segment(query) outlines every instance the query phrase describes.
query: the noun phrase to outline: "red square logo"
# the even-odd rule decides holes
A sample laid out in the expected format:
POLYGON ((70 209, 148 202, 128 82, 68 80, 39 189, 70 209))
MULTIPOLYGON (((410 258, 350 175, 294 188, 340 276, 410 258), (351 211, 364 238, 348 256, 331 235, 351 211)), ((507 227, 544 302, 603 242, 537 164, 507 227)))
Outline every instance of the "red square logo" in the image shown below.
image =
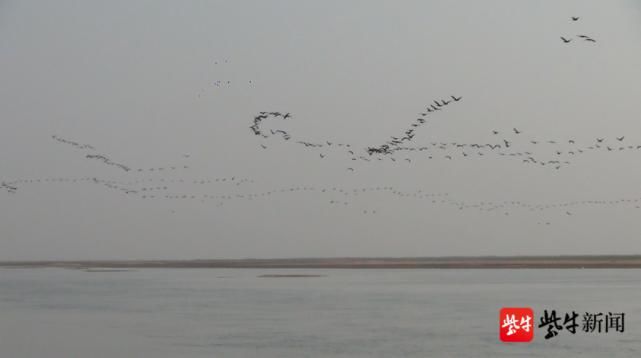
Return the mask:
POLYGON ((527 307, 505 307, 500 310, 499 319, 499 334, 501 342, 529 342, 533 340, 534 336, 534 314, 532 309, 527 307))

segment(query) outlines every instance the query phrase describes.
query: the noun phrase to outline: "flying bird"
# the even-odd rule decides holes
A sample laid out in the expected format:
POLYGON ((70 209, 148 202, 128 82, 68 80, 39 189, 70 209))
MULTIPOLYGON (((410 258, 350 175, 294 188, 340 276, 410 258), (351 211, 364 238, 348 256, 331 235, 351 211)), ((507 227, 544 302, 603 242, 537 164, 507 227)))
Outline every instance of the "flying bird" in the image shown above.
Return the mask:
POLYGON ((452 95, 451 98, 456 102, 457 102, 463 98, 461 97, 456 97, 452 95))
POLYGON ((581 17, 571 17, 572 21, 578 21, 580 18, 581 17))
POLYGON ((562 36, 560 37, 563 42, 567 44, 568 43, 572 41, 571 39, 567 39, 562 36))

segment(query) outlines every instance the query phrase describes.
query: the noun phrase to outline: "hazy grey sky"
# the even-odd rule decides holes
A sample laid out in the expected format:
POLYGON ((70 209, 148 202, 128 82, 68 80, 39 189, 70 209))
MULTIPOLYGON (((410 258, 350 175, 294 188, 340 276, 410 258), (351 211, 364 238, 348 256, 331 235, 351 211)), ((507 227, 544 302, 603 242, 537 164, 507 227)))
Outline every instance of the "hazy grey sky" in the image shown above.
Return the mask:
POLYGON ((393 187, 404 192, 447 193, 451 199, 468 203, 518 201, 536 204, 641 198, 641 150, 595 151, 571 158, 572 164, 556 170, 488 154, 482 157, 446 159, 442 150, 431 160, 414 153, 410 164, 402 153, 392 160, 353 163, 342 154, 320 152, 281 140, 254 136, 248 128, 259 111, 291 112, 294 118, 278 125, 302 140, 348 142, 360 150, 403 133, 432 100, 460 94, 465 99, 432 117, 428 125, 417 129, 413 144, 420 147, 435 142, 485 143, 505 139, 522 142, 521 150, 536 150, 554 159, 554 148, 527 147, 528 140, 576 141, 577 146, 591 146, 599 136, 612 146, 641 145, 641 4, 636 1, 291 1, 1 1, 0 11, 0 180, 94 177, 121 182, 147 180, 154 187, 162 180, 186 180, 161 193, 197 195, 198 200, 144 199, 87 182, 19 184, 16 194, 0 191, 0 259, 193 258, 321 256, 395 256, 641 253, 641 204, 585 205, 535 211, 512 208, 484 212, 379 192, 349 197, 317 192, 322 188, 393 187), (188 165, 188 169, 169 172, 126 172, 85 157, 86 152, 52 140, 52 135, 93 145, 99 153, 136 168, 188 165), (292 187, 312 187, 316 189, 247 200, 200 200, 203 195, 258 193, 292 187), (254 180, 240 185, 226 183, 192 184, 192 180, 234 176, 254 180), (594 37, 596 44, 576 38, 577 33, 594 37), (330 200, 347 201, 348 205, 329 204, 330 200), (563 44, 560 35, 574 40, 563 44), (522 134, 509 134, 515 126, 522 134), (621 144, 613 138, 626 136, 621 144))

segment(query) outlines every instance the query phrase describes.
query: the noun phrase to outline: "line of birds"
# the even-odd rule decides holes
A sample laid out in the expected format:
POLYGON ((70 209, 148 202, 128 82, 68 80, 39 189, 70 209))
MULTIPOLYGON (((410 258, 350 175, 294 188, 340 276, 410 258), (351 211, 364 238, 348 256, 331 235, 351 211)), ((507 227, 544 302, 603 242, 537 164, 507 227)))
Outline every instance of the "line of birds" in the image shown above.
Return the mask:
POLYGON ((12 193, 17 192, 18 188, 29 184, 75 183, 90 182, 100 183, 108 186, 119 187, 127 187, 129 192, 140 192, 158 190, 169 190, 168 185, 172 184, 187 185, 185 184, 199 185, 218 184, 229 183, 238 186, 248 183, 254 183, 253 179, 233 176, 229 177, 203 178, 193 178, 189 179, 179 178, 151 178, 132 180, 127 181, 119 180, 102 179, 95 177, 56 177, 23 179, 19 179, 8 181, 3 181, 0 187, 12 193), (154 183, 159 184, 156 186, 143 186, 146 184, 152 184, 154 183), (135 186, 135 190, 130 188, 135 186))
MULTIPOLYGON (((610 152, 641 149, 641 145, 622 145, 625 136, 613 138, 620 145, 606 145, 605 138, 598 138, 593 142, 583 146, 577 145, 577 141, 573 139, 565 140, 539 140, 531 139, 527 141, 518 141, 518 138, 502 138, 500 142, 484 143, 436 142, 430 142, 431 146, 411 147, 399 147, 395 151, 416 152, 421 152, 425 151, 429 159, 433 159, 436 151, 445 152, 444 158, 450 160, 461 158, 487 157, 488 154, 493 154, 498 157, 513 158, 521 158, 522 162, 529 164, 547 165, 559 169, 563 166, 571 164, 570 159, 596 151, 610 152), (547 153, 542 153, 545 146, 551 147, 547 153), (565 158, 560 159, 561 155, 565 158)), ((522 134, 517 128, 513 128, 514 134, 522 134)), ((492 134, 497 135, 499 131, 493 130, 492 134)))
POLYGON ((79 149, 85 149, 94 150, 96 149, 92 146, 88 144, 82 144, 75 141, 70 140, 59 137, 56 135, 52 135, 52 138, 57 141, 61 143, 70 145, 75 147, 79 149))
MULTIPOLYGON (((292 135, 287 131, 280 129, 269 129, 269 131, 263 130, 262 125, 262 121, 269 119, 278 119, 287 120, 294 117, 289 112, 285 113, 274 111, 270 112, 266 111, 262 111, 254 117, 253 124, 249 127, 254 135, 259 136, 266 139, 274 136, 279 137, 285 141, 289 141, 292 139, 292 135)), ((291 143, 293 143, 301 145, 307 148, 323 148, 335 146, 338 147, 350 148, 352 145, 345 143, 339 143, 328 140, 322 143, 315 143, 308 141, 298 140, 291 143)), ((266 149, 269 147, 264 144, 260 144, 261 148, 266 149)), ((325 155, 322 154, 319 156, 324 159, 325 155)))
MULTIPOLYGON (((138 168, 132 168, 129 166, 121 163, 115 162, 105 155, 101 154, 94 154, 95 148, 94 146, 87 144, 81 144, 78 142, 62 138, 56 135, 52 135, 52 138, 56 141, 63 144, 67 144, 83 150, 89 150, 92 152, 85 155, 85 158, 93 160, 97 160, 107 165, 113 166, 128 172, 130 171, 139 173, 146 172, 174 171, 184 169, 189 169, 189 166, 185 165, 175 165, 158 167, 138 168)), ((182 157, 189 158, 190 154, 184 154, 182 157)))
MULTIPOLYGON (((102 154, 94 154, 90 153, 85 155, 85 158, 93 160, 97 160, 107 165, 116 167, 125 171, 128 172, 132 169, 130 167, 121 163, 114 162, 109 158, 102 154)), ((79 149, 89 150, 93 151, 96 149, 92 146, 87 144, 81 144, 77 142, 69 140, 59 137, 56 135, 52 135, 52 138, 56 141, 60 143, 71 145, 79 149)))
MULTIPOLYGON (((230 194, 208 194, 168 193, 164 195, 142 195, 142 199, 198 200, 204 203, 211 200, 218 201, 218 206, 223 206, 225 202, 237 200, 245 200, 249 201, 269 198, 277 194, 311 193, 326 195, 339 195, 341 198, 329 198, 328 202, 330 205, 351 206, 359 196, 375 193, 386 193, 404 199, 427 200, 428 203, 447 206, 459 210, 472 210, 489 213, 496 212, 507 217, 519 210, 530 212, 538 212, 554 210, 566 216, 573 216, 573 211, 585 207, 601 207, 625 205, 633 206, 637 209, 641 209, 641 197, 604 200, 580 200, 551 203, 531 203, 520 200, 490 201, 469 202, 454 199, 449 193, 429 193, 422 190, 408 191, 399 190, 389 186, 364 187, 352 188, 303 186, 293 186, 279 189, 257 192, 250 192, 230 194)), ((375 213, 376 209, 363 212, 375 213)), ((545 222, 549 225, 549 221, 545 222)))
POLYGON ((139 168, 132 171, 136 172, 153 172, 170 171, 174 171, 183 169, 187 169, 191 168, 187 165, 175 165, 171 166, 161 167, 139 168))
POLYGON ((415 122, 411 124, 411 127, 405 131, 403 136, 391 136, 391 140, 377 147, 368 147, 366 150, 368 154, 392 154, 396 148, 403 144, 405 142, 410 141, 414 138, 416 129, 420 126, 426 124, 427 120, 426 117, 430 114, 441 110, 452 102, 458 102, 463 98, 451 95, 449 100, 442 99, 440 100, 433 100, 433 103, 428 104, 424 112, 419 113, 420 118, 417 118, 415 122))
POLYGON ((99 154, 87 154, 86 157, 88 159, 93 159, 98 160, 104 163, 104 164, 117 167, 127 172, 131 170, 131 168, 123 164, 115 162, 103 155, 99 154))
MULTIPOLYGON (((124 194, 137 196, 141 199, 190 200, 198 200, 204 203, 208 201, 217 201, 217 207, 223 206, 225 202, 236 200, 252 200, 271 197, 275 195, 284 194, 307 193, 319 195, 330 196, 327 202, 331 205, 351 206, 360 196, 376 193, 387 194, 403 199, 427 200, 431 204, 443 205, 460 210, 475 210, 488 213, 495 212, 508 216, 518 210, 523 210, 531 212, 539 212, 551 210, 561 210, 563 215, 572 216, 574 210, 583 207, 597 207, 627 205, 633 205, 636 209, 640 209, 641 197, 604 200, 581 200, 552 203, 530 203, 518 200, 467 202, 463 200, 457 200, 446 193, 432 193, 421 190, 407 191, 400 190, 390 186, 378 186, 347 188, 323 186, 307 186, 303 185, 293 186, 259 192, 243 192, 215 194, 209 193, 194 193, 176 192, 175 185, 198 185, 228 182, 238 182, 251 181, 245 178, 229 177, 210 179, 199 178, 185 179, 153 178, 124 181, 101 179, 94 177, 87 177, 71 178, 59 177, 57 178, 27 179, 0 182, 0 187, 10 193, 15 193, 18 189, 17 184, 38 183, 85 182, 94 183, 124 194), (163 183, 153 186, 138 186, 147 182, 152 183, 163 183)), ((362 214, 377 214, 376 209, 366 209, 362 214)), ((549 225, 551 221, 547 220, 539 223, 549 225)), ((623 141, 624 137, 617 137, 616 141, 623 141)), ((605 138, 599 138, 600 142, 605 142, 605 138)))

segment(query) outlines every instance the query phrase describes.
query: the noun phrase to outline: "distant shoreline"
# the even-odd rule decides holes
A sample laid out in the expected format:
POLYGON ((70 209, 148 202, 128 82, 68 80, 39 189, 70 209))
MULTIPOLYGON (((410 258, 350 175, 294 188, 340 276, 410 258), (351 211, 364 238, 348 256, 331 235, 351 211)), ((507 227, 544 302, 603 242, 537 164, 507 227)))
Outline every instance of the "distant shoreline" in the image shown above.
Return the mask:
POLYGON ((99 268, 120 269, 151 268, 221 268, 298 269, 583 269, 606 269, 610 268, 623 269, 627 268, 634 269, 641 268, 641 255, 596 255, 592 256, 517 256, 451 257, 363 258, 355 257, 333 258, 298 258, 276 259, 223 259, 201 260, 125 260, 49 261, 10 261, 0 262, 0 268, 44 268, 95 269, 99 268))

